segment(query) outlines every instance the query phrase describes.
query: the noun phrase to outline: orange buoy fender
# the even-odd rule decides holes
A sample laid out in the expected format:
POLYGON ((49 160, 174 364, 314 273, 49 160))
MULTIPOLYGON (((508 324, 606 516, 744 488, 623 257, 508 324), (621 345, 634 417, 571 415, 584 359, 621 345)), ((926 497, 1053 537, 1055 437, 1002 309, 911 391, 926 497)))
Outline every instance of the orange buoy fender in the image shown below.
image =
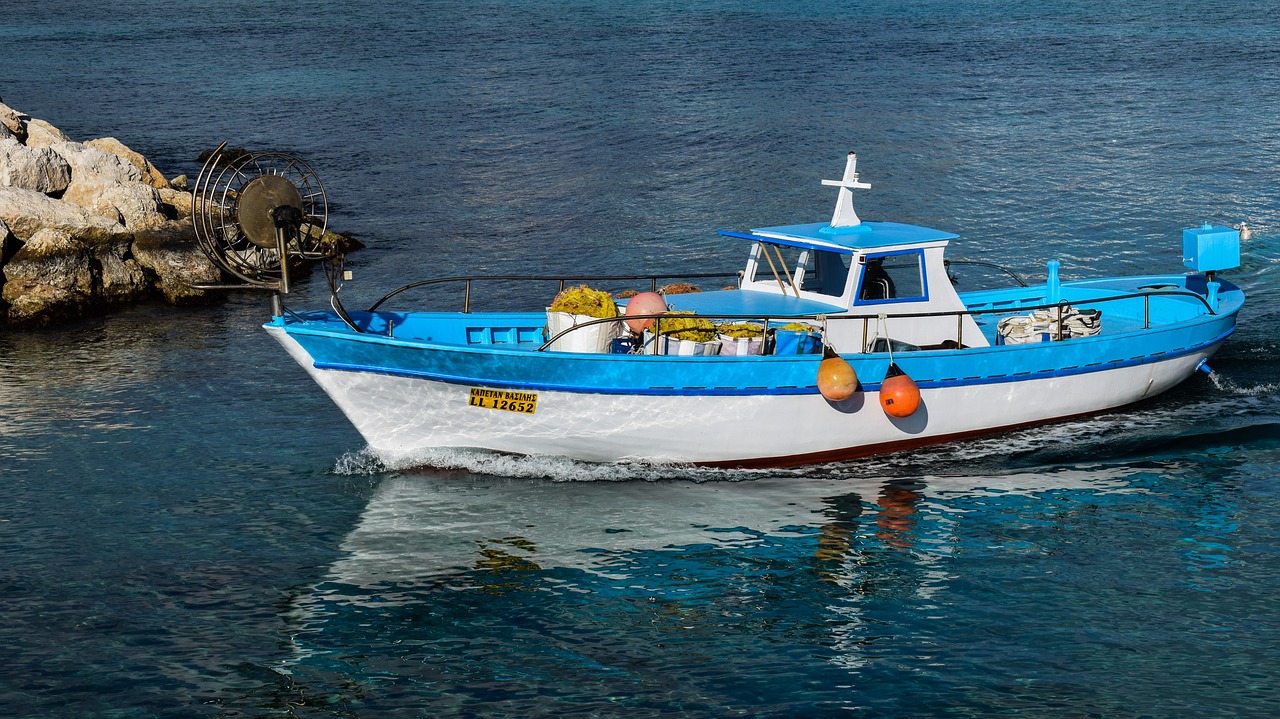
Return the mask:
POLYGON ((903 418, 911 416, 918 409, 921 399, 919 389, 915 382, 893 363, 891 363, 879 393, 881 405, 885 412, 892 417, 903 418))
MULTIPOLYGON (((648 315, 664 313, 668 308, 666 301, 662 296, 654 292, 642 292, 631 298, 626 306, 624 314, 628 316, 635 315, 648 315)), ((627 320, 626 325, 634 332, 641 332, 651 326, 655 320, 651 318, 636 320, 627 320)))
POLYGON ((822 360, 819 367, 817 377, 817 387, 824 398, 831 401, 841 401, 853 395, 858 386, 858 379, 854 370, 850 363, 837 355, 832 355, 822 360))

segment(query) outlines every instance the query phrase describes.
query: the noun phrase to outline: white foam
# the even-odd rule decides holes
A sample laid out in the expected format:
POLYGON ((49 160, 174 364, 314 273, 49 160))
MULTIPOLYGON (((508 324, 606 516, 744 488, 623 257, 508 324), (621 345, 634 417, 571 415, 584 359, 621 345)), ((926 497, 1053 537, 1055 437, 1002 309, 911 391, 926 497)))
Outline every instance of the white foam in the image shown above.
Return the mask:
MULTIPOLYGON (((337 460, 334 472, 346 475, 362 475, 427 468, 439 470, 461 470, 476 474, 509 478, 544 479, 556 482, 643 481, 678 480, 701 482, 708 481, 738 481, 762 476, 763 470, 727 470, 676 465, 633 463, 604 464, 585 462, 559 456, 536 456, 514 455, 469 448, 434 448, 394 458, 381 457, 366 447, 358 452, 347 453, 337 460)), ((777 472, 770 472, 768 476, 777 476, 777 472)))
POLYGON ((1218 372, 1214 371, 1209 373, 1209 378, 1217 389, 1238 396, 1246 396, 1255 397, 1272 394, 1280 389, 1280 385, 1273 383, 1265 383, 1249 387, 1239 384, 1218 372))
POLYGON ((367 448, 358 451, 348 452, 337 459, 333 471, 336 475, 364 476, 382 473, 388 469, 382 462, 377 455, 367 448))

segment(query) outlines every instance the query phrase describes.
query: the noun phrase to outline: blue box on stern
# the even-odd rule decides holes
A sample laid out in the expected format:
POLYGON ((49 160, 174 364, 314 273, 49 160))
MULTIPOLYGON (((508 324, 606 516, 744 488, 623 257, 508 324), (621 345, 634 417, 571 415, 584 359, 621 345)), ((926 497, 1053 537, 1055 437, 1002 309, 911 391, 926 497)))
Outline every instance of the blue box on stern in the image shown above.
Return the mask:
POLYGON ((1199 272, 1210 272, 1235 268, 1240 265, 1240 232, 1230 227, 1216 226, 1206 223, 1202 227, 1183 229, 1183 262, 1186 267, 1199 272))

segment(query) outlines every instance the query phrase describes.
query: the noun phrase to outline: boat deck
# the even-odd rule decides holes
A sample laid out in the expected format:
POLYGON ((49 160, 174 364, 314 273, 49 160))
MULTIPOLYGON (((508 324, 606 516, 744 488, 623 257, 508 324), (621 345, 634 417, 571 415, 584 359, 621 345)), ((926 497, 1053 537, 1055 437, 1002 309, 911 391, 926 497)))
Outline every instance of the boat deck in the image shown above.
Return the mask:
MULTIPOLYGON (((1101 313, 1100 335, 1124 334, 1183 321, 1205 314, 1207 310, 1204 300, 1187 294, 1205 295, 1207 287, 1204 275, 1165 275, 1094 280, 1062 283, 1055 300, 1043 285, 1007 289, 978 291, 961 295, 989 343, 996 344, 998 323, 1003 318, 1027 314, 1034 308, 1064 302, 1079 310, 1093 309, 1101 313)), ((1226 282, 1220 282, 1219 298, 1233 303, 1232 295, 1242 295, 1235 286, 1226 282)))
MULTIPOLYGON (((1204 294, 1206 281, 1202 275, 1165 275, 1062 283, 1056 297, 1078 309, 1093 309, 1101 312, 1100 336, 1124 334, 1184 321, 1207 313, 1205 301, 1188 293, 1204 294)), ((536 352, 546 342, 546 312, 463 313, 459 312, 405 313, 378 311, 373 313, 353 312, 353 320, 366 332, 403 341, 536 352)), ((841 311, 835 306, 780 296, 770 299, 754 292, 718 291, 668 297, 672 309, 687 309, 712 317, 719 314, 774 316, 803 314, 835 316, 841 311), (735 297, 749 301, 734 304, 735 297)), ((998 344, 997 327, 1002 318, 1028 314, 1032 309, 1054 304, 1045 285, 972 292, 960 295, 990 346, 998 344)), ((301 321, 311 327, 345 334, 352 331, 331 312, 290 313, 291 322, 301 321)), ((1226 310, 1243 298, 1237 287, 1223 281, 1218 295, 1226 310)))

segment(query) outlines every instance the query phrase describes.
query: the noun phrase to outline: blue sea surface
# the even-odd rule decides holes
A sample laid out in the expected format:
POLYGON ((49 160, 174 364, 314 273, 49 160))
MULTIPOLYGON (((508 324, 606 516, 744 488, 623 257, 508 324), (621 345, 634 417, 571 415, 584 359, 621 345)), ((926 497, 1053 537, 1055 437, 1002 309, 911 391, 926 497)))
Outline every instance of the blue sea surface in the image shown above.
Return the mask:
MULTIPOLYGON (((395 3, 207 1, 198 5, 68 0, 11 8, 0 22, 0 98, 80 140, 114 135, 170 175, 196 176, 198 153, 220 143, 299 154, 324 180, 332 227, 364 240, 342 294, 354 308, 410 280, 457 274, 736 271, 742 248, 714 231, 827 219, 846 152, 860 153, 859 214, 958 232, 951 256, 1000 262, 1036 279, 1057 258, 1063 277, 1181 271, 1181 229, 1208 222, 1252 227, 1242 267, 1223 274, 1249 294, 1237 331, 1203 374, 1155 400, 1095 418, 882 458, 776 472, 594 465, 463 451, 435 451, 410 468, 380 465, 335 407, 263 331, 267 297, 247 291, 216 307, 133 306, 54 330, 0 334, 0 717, 1206 717, 1271 717, 1280 705, 1280 315, 1273 306, 1280 230, 1280 14, 1261 0, 758 2, 423 0, 395 3)), ((293 307, 326 306, 327 291, 316 277, 288 297, 293 307)), ((481 308, 547 300, 539 294, 475 296, 481 308)), ((960 290, 983 279, 960 271, 960 290)))

